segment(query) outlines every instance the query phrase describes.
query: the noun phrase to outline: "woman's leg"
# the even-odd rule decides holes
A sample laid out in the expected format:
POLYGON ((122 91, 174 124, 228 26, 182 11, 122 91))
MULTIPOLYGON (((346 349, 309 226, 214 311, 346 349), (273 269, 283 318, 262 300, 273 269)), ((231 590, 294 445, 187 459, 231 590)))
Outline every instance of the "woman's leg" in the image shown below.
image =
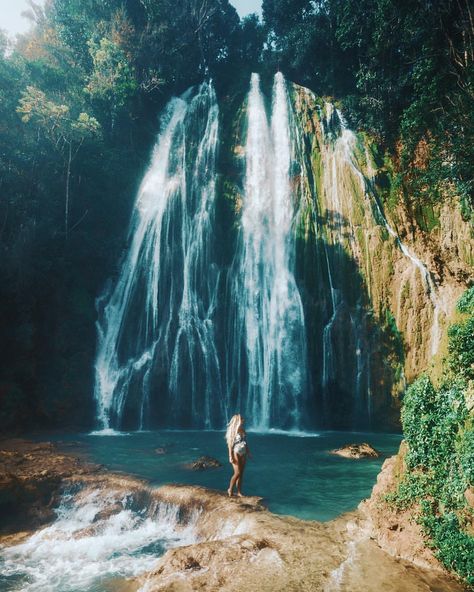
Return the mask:
POLYGON ((228 491, 228 495, 231 496, 233 495, 233 490, 238 478, 239 478, 239 464, 237 463, 232 463, 232 465, 234 472, 231 478, 228 491))
POLYGON ((238 465, 239 469, 237 478, 236 482, 237 488, 237 495, 241 498, 242 494, 241 490, 244 470, 245 469, 246 459, 245 455, 241 455, 243 456, 237 456, 238 460, 238 465))

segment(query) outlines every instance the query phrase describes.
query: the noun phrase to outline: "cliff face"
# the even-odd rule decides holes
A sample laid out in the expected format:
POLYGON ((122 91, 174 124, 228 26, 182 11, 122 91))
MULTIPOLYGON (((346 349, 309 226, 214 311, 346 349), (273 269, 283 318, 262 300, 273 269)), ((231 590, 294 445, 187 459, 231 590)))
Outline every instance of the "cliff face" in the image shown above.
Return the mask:
POLYGON ((326 104, 321 107, 307 90, 295 87, 295 108, 306 134, 307 145, 311 142, 312 167, 323 189, 312 193, 312 202, 328 219, 331 208, 336 209, 344 233, 343 246, 357 263, 373 309, 378 317, 385 311, 392 315, 405 346, 404 370, 406 379, 410 380, 428 365, 433 355, 438 353, 442 331, 459 295, 473 277, 474 255, 474 236, 472 227, 462 219, 460 205, 453 199, 433 208, 428 207, 409 210, 403 198, 392 188, 389 167, 381 159, 373 142, 362 134, 354 135, 344 128, 344 121, 334 121, 334 109, 326 104), (329 148, 327 138, 331 132, 338 137, 335 147, 329 148), (330 198, 336 184, 340 200, 330 198))
MULTIPOLYGON (((474 254, 473 228, 463 219, 458 201, 453 198, 435 206, 409 205, 396 187, 393 163, 381 154, 373 140, 362 133, 355 134, 348 128, 341 112, 332 104, 325 102, 303 87, 288 84, 291 107, 292 163, 290 171, 295 211, 296 275, 304 306, 312 393, 309 411, 324 425, 346 428, 355 426, 392 427, 398 424, 398 399, 407 382, 441 358, 442 334, 458 297, 473 278, 474 254)), ((246 120, 245 103, 233 116, 229 138, 223 147, 227 166, 223 191, 227 212, 231 212, 232 231, 239 227, 244 189, 246 120)), ((270 105, 269 87, 266 94, 270 105)))

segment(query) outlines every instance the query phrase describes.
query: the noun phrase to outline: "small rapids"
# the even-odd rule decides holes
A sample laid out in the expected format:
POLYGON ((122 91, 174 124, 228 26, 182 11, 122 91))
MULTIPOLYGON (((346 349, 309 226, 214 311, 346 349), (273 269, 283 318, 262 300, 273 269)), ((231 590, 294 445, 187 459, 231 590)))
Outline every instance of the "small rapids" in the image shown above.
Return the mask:
POLYGON ((56 520, 51 525, 36 532, 24 542, 14 546, 0 548, 0 589, 4 591, 41 592, 74 592, 110 589, 106 586, 112 579, 136 576, 153 568, 157 560, 168 548, 195 543, 197 539, 194 528, 197 517, 197 512, 184 524, 180 521, 179 507, 151 500, 145 503, 134 495, 116 491, 104 491, 96 489, 91 491, 65 492, 56 513, 56 520))

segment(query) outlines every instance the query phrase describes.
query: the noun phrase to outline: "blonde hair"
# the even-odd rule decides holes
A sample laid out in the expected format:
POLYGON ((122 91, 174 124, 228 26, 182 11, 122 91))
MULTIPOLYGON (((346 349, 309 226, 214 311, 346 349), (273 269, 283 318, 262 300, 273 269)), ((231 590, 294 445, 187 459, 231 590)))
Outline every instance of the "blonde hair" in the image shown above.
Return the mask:
POLYGON ((227 443, 229 447, 232 447, 236 437, 241 420, 241 414, 235 414, 230 420, 227 426, 225 437, 227 443))

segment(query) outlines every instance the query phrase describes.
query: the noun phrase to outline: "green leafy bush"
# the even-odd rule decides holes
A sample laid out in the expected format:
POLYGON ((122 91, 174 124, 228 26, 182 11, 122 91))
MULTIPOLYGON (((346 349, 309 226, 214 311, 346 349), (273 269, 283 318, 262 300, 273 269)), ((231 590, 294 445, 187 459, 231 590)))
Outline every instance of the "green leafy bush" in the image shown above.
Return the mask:
POLYGON ((458 311, 471 315, 466 320, 449 327, 449 357, 440 387, 435 388, 428 375, 422 375, 407 389, 401 415, 404 434, 408 445, 406 460, 407 470, 396 492, 386 499, 402 509, 418 504, 419 510, 419 521, 436 555, 448 569, 453 570, 469 584, 474 586, 474 537, 464 530, 463 524, 472 511, 467 505, 464 493, 468 487, 474 483, 474 435, 472 409, 468 409, 466 393, 473 387, 470 382, 474 377, 474 291, 470 288, 458 302, 458 311))
POLYGON ((448 331, 449 339, 450 366, 454 373, 468 379, 474 379, 474 314, 463 323, 452 325, 448 331))
POLYGON ((472 427, 465 431, 459 441, 459 454, 460 456, 462 469, 467 482, 470 485, 474 485, 474 430, 472 427))
POLYGON ((462 313, 466 313, 470 314, 474 313, 474 286, 465 291, 459 300, 457 304, 457 310, 462 313))
POLYGON ((465 579, 468 584, 474 585, 474 538, 462 530, 458 518, 455 513, 451 512, 443 515, 436 515, 433 511, 431 505, 425 501, 422 505, 423 509, 422 516, 420 521, 425 531, 431 538, 436 549, 436 556, 443 562, 445 566, 456 572, 465 579))

